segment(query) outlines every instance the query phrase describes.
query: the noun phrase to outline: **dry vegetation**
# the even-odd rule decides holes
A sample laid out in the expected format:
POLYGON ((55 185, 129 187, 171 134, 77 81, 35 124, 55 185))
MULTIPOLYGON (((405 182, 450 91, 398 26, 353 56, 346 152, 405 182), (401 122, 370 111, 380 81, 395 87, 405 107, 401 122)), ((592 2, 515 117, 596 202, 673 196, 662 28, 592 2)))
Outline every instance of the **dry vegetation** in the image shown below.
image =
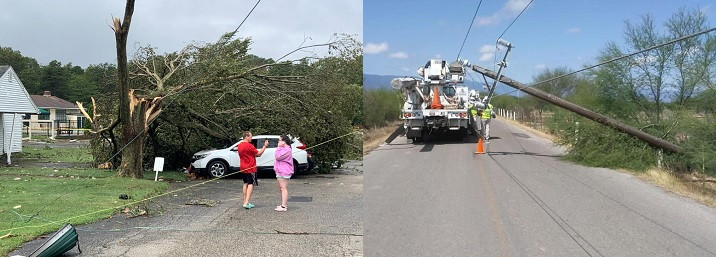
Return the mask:
POLYGON ((385 126, 369 129, 365 129, 363 133, 364 138, 363 151, 364 156, 370 152, 375 149, 383 143, 387 138, 401 123, 401 121, 395 121, 385 126))
POLYGON ((636 173, 629 171, 625 171, 631 173, 638 177, 651 182, 668 191, 687 197, 711 207, 716 207, 716 180, 693 173, 685 174, 677 174, 663 170, 653 169, 643 173, 636 173))

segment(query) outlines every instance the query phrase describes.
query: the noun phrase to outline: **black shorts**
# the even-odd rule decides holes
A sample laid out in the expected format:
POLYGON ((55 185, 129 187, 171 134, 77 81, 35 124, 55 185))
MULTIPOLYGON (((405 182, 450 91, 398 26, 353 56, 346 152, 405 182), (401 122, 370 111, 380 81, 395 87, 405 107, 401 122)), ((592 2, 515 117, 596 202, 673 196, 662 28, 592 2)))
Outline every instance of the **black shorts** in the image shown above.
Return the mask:
POLYGON ((258 181, 256 177, 256 173, 239 173, 241 177, 243 180, 244 184, 253 184, 254 186, 258 186, 258 181))

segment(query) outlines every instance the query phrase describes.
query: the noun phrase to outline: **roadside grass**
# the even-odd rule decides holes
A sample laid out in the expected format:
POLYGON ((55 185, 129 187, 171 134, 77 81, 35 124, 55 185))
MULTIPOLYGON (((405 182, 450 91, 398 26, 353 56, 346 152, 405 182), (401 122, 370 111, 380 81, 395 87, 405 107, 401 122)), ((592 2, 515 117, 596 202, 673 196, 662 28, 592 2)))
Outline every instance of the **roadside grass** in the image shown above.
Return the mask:
POLYGON ((47 146, 43 147, 38 147, 24 146, 20 155, 20 158, 27 160, 35 160, 38 162, 53 162, 76 163, 90 163, 93 159, 91 153, 91 149, 86 147, 70 148, 61 148, 59 147, 55 148, 47 146))
MULTIPOLYGON (((158 173, 158 177, 160 180, 171 181, 187 181, 188 179, 187 175, 185 173, 178 171, 163 171, 158 173)), ((151 180, 153 181, 155 176, 155 171, 147 170, 142 173, 144 174, 143 175, 144 179, 151 180)), ((116 171, 113 170, 112 174, 116 176, 116 171)))
POLYGON ((669 191, 695 200, 711 207, 716 207, 716 184, 714 180, 694 173, 690 174, 677 174, 668 171, 656 169, 651 169, 644 172, 625 171, 638 177, 651 182, 656 185, 669 191))
POLYGON ((363 155, 367 154, 382 144, 387 138, 401 123, 401 121, 394 121, 382 127, 378 127, 369 129, 365 129, 363 132, 363 155))
MULTIPOLYGON (((109 217, 121 208, 134 202, 163 192, 168 188, 168 183, 162 182, 158 183, 150 180, 121 178, 110 176, 89 176, 90 170, 78 172, 69 171, 79 176, 71 177, 40 177, 27 174, 16 176, 0 176, 0 238, 0 255, 5 255, 23 243, 44 234, 55 231, 67 223, 76 225, 89 223, 109 217), (125 194, 132 196, 130 200, 119 200, 119 194, 125 194)), ((34 170, 26 173, 45 173, 45 170, 34 170)))

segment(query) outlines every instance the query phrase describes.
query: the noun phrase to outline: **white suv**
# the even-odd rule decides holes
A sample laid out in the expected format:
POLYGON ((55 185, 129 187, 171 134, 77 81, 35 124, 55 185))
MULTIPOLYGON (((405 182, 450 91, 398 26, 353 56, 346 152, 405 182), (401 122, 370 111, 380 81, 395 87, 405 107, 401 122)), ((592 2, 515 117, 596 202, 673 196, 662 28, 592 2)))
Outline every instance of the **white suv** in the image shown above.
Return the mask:
MULTIPOLYGON (((233 172, 239 171, 239 166, 240 162, 237 150, 237 145, 241 142, 238 142, 227 148, 206 150, 198 152, 193 155, 193 162, 190 169, 198 174, 207 174, 213 177, 220 177, 233 172)), ((270 141, 264 153, 256 159, 257 168, 259 172, 273 172, 273 167, 275 159, 275 150, 278 144, 279 139, 279 135, 257 135, 252 138, 252 144, 258 149, 262 148, 265 140, 270 141)), ((306 145, 297 138, 288 137, 293 141, 291 145, 292 149, 294 168, 294 173, 308 171, 314 167, 310 154, 306 152, 306 145)))

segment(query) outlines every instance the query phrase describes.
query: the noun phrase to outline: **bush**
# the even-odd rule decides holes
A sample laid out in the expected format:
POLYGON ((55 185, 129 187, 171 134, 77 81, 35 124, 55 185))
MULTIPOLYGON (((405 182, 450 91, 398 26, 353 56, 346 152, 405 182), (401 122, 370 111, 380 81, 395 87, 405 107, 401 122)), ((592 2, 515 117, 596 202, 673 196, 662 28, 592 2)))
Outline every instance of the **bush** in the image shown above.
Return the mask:
POLYGON ((385 126, 388 122, 400 119, 401 112, 401 108, 403 101, 401 94, 395 90, 387 89, 372 90, 363 90, 363 97, 364 123, 367 128, 385 126))
POLYGON ((657 158, 656 151, 643 141, 617 131, 603 125, 570 113, 560 110, 549 119, 546 124, 550 131, 558 136, 559 143, 571 146, 566 159, 591 166, 614 168, 623 168, 638 171, 643 171, 657 164, 657 158))

